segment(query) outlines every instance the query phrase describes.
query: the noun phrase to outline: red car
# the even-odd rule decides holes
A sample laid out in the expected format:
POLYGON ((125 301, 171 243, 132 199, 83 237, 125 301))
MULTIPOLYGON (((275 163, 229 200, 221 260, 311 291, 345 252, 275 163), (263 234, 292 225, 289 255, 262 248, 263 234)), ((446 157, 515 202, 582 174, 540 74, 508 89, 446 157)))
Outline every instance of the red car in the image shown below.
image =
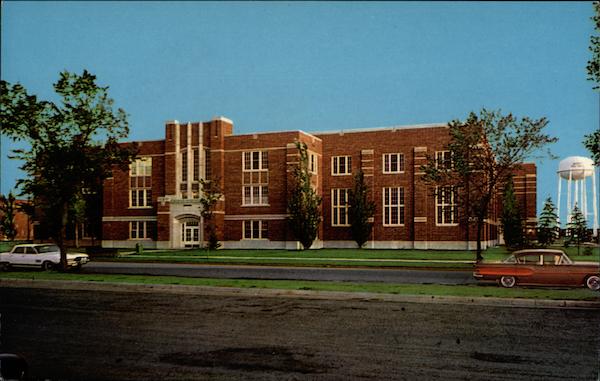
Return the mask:
POLYGON ((476 263, 473 275, 478 280, 496 281, 504 287, 512 287, 517 284, 540 285, 569 286, 586 286, 590 289, 596 291, 600 290, 600 265, 595 262, 573 262, 562 250, 544 249, 528 249, 514 252, 506 259, 498 263, 476 263))

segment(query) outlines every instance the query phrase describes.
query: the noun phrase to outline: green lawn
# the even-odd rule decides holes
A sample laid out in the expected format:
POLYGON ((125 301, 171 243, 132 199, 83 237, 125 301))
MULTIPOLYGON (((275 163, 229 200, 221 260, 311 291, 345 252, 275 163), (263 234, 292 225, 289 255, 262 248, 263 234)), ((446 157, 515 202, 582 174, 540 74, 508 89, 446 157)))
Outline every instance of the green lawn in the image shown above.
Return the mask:
MULTIPOLYGON (((279 250, 225 250, 209 251, 201 249, 175 250, 146 250, 141 254, 137 254, 131 249, 120 249, 118 256, 102 256, 94 255, 92 260, 103 260, 133 262, 192 263, 271 265, 302 266, 384 267, 435 268, 466 270, 471 269, 475 256, 474 251, 438 250, 385 250, 363 249, 326 249, 301 251, 279 250)), ((505 247, 497 247, 486 250, 483 254, 486 261, 500 261, 510 253, 505 247)), ((577 247, 570 247, 565 250, 574 261, 599 261, 600 248, 595 248, 592 256, 577 255, 577 247)), ((0 245, 0 250, 9 250, 12 245, 3 241, 0 245)), ((83 251, 83 249, 72 249, 72 251, 83 251)))
POLYGON ((500 288, 494 285, 464 285, 458 286, 373 283, 330 282, 314 281, 253 280, 237 279, 221 279, 191 278, 168 276, 118 275, 102 275, 33 271, 14 271, 0 273, 0 279, 55 280, 61 280, 112 283, 178 285, 247 288, 256 288, 290 290, 338 291, 347 292, 362 292, 407 295, 479 297, 514 298, 566 300, 583 300, 600 301, 599 293, 582 288, 574 289, 532 288, 517 287, 513 289, 500 288))
MULTIPOLYGON (((123 261, 141 261, 187 263, 223 263, 310 266, 339 266, 392 267, 431 267, 440 268, 471 269, 475 254, 471 251, 437 250, 390 250, 350 249, 327 249, 300 251, 278 250, 228 250, 208 251, 199 249, 162 251, 146 250, 142 255, 123 251, 116 260, 123 261)), ((510 252, 504 247, 497 247, 486 250, 483 254, 486 261, 496 261, 504 259, 510 252)), ((571 258, 577 261, 598 261, 598 255, 586 256, 576 256, 577 248, 568 248, 567 252, 571 258)))

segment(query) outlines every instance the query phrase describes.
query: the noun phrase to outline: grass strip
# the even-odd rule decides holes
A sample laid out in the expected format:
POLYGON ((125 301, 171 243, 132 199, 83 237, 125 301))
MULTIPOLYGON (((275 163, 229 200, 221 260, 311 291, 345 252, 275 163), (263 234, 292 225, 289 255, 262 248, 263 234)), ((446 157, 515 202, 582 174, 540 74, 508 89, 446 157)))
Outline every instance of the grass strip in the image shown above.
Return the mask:
POLYGON ((454 262, 433 262, 424 260, 412 262, 394 261, 384 261, 386 262, 363 260, 359 261, 328 259, 292 258, 234 258, 212 257, 171 256, 166 257, 147 255, 133 256, 123 257, 116 259, 106 259, 107 261, 126 262, 178 263, 215 264, 261 265, 280 265, 301 267, 302 266, 327 267, 398 267, 431 268, 469 270, 474 266, 470 263, 454 262))
POLYGON ((504 298, 546 299, 559 300, 589 300, 596 301, 600 300, 600 294, 583 288, 573 289, 539 288, 531 288, 519 287, 512 289, 501 288, 494 285, 455 285, 406 284, 305 281, 275 280, 222 279, 206 278, 195 278, 167 276, 122 275, 106 274, 88 274, 27 271, 29 272, 10 272, 0 273, 0 279, 57 280, 121 283, 133 284, 176 285, 270 289, 357 292, 383 293, 387 294, 431 296, 487 297, 504 298))

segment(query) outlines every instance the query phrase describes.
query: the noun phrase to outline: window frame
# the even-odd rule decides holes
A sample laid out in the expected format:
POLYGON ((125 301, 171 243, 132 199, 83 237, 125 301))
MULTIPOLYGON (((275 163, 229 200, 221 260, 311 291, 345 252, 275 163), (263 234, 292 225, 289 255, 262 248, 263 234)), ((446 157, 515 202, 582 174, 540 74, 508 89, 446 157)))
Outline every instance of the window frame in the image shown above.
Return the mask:
POLYGON ((382 156, 382 174, 400 174, 405 173, 405 157, 404 153, 384 153, 382 156), (391 162, 392 155, 396 157, 397 170, 393 171, 391 167, 392 167, 392 160, 391 162), (389 170, 386 164, 386 158, 389 158, 387 164, 389 164, 389 170))
POLYGON ((155 221, 136 220, 132 221, 129 221, 129 240, 140 241, 144 240, 147 241, 149 240, 152 241, 150 224, 148 223, 155 223, 155 221), (133 232, 135 231, 137 236, 133 238, 133 232), (143 236, 140 236, 140 232, 143 232, 143 236), (133 229, 134 224, 136 227, 136 229, 133 229), (143 226, 143 228, 140 227, 143 226))
POLYGON ((440 151, 435 151, 435 162, 436 168, 441 169, 450 170, 454 168, 452 151, 448 150, 442 150, 440 151), (445 157, 449 155, 449 158, 445 157))
POLYGON ((259 240, 269 240, 269 236, 268 221, 264 220, 248 219, 250 220, 242 220, 242 240, 250 240, 254 241, 259 240), (250 232, 250 237, 246 237, 246 232, 250 232), (246 223, 248 223, 251 229, 247 229, 246 223), (255 231, 258 234, 255 238, 255 231), (257 227, 255 230, 255 222, 257 227))
POLYGON ((458 213, 456 199, 456 191, 455 187, 449 186, 437 186, 435 194, 435 220, 436 226, 458 226, 458 213), (442 194, 443 190, 449 188, 450 191, 451 202, 448 203, 444 202, 444 195, 442 194), (445 207, 451 207, 450 212, 452 216, 452 222, 446 222, 445 215, 445 207), (442 220, 440 223, 440 206, 442 212, 441 216, 442 220))
POLYGON ((406 199, 405 188, 401 186, 397 186, 395 187, 383 187, 382 190, 382 225, 385 227, 400 227, 405 226, 406 218, 406 199), (392 223, 392 212, 394 208, 397 208, 396 217, 397 215, 397 223, 392 223), (397 191, 397 204, 392 204, 393 199, 392 194, 394 190, 397 191), (386 198, 386 190, 389 190, 388 194, 386 198))
POLYGON ((152 157, 145 156, 147 157, 141 157, 130 163, 129 176, 129 189, 128 193, 129 209, 149 209, 153 208, 152 201, 152 157), (135 181, 136 185, 132 187, 133 178, 135 181), (142 185, 139 184, 141 178, 142 185))
POLYGON ((255 172, 268 171, 269 167, 268 155, 268 151, 264 150, 257 150, 253 151, 242 151, 242 172, 255 172), (258 164, 258 168, 254 168, 255 158, 255 154, 258 164), (246 160, 247 154, 248 156, 248 160, 246 160), (250 164, 248 169, 247 164, 250 164))
POLYGON ((349 219, 348 213, 349 209, 349 196, 350 188, 331 188, 331 227, 347 227, 351 226, 349 219), (336 200, 340 201, 340 195, 343 191, 345 198, 346 203, 344 205, 334 202, 336 200), (343 214, 346 222, 345 224, 340 223, 341 217, 343 214))
POLYGON ((352 155, 341 155, 339 156, 331 156, 331 176, 343 176, 352 175, 352 155), (344 166, 345 172, 340 172, 341 166, 341 159, 344 159, 344 166))

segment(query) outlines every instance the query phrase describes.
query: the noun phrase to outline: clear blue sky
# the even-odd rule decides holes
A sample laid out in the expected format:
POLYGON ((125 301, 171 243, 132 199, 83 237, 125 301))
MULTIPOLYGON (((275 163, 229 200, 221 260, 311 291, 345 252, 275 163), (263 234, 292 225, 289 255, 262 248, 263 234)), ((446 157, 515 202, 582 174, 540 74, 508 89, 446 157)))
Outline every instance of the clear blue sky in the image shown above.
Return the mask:
MULTIPOLYGON (((583 136, 599 127, 599 95, 586 78, 589 38, 593 31, 591 2, 446 3, 442 2, 320 3, 95 2, 2 2, 1 78, 20 83, 43 99, 53 99, 52 86, 61 70, 80 72, 85 68, 97 75, 99 84, 108 85, 117 106, 128 111, 132 140, 163 139, 165 120, 204 121, 221 114, 233 120, 235 133, 300 129, 310 132, 327 130, 447 122, 484 107, 536 118, 544 116, 551 120, 547 131, 561 140, 550 148, 561 158, 572 155, 590 156, 582 145, 583 136)), ((547 195, 556 200, 558 160, 538 159, 538 213, 547 195)), ((19 175, 18 164, 5 156, 14 143, 2 139, 1 192, 10 191, 19 175)))

